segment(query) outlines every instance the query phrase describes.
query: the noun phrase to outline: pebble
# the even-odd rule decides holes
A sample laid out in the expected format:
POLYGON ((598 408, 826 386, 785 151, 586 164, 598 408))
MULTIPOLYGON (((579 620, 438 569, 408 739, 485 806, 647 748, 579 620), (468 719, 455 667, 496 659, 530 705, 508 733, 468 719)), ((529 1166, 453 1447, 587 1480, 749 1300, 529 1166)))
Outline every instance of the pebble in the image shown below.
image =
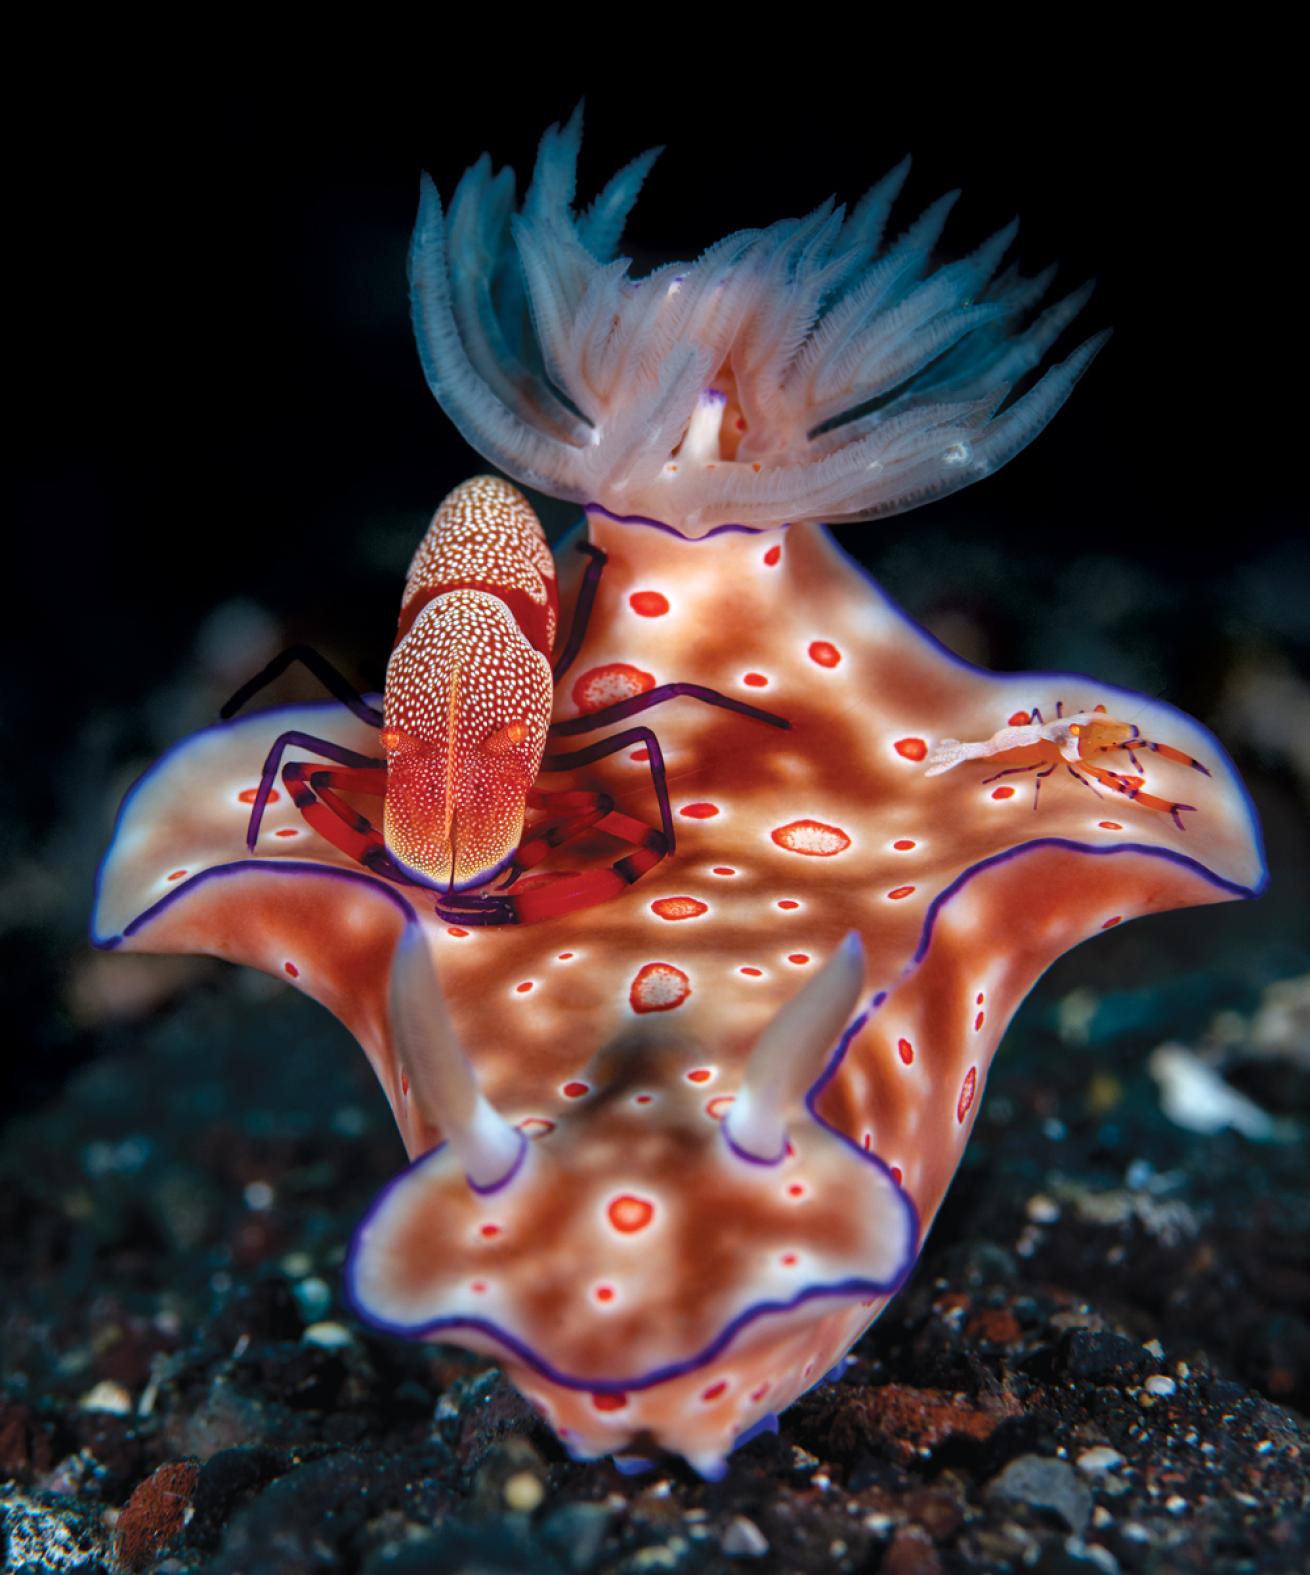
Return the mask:
POLYGON ((1180 1515, 1186 1512, 1189 1506, 1187 1500, 1179 1495, 1173 1494, 1165 1502, 1164 1507, 1167 1512, 1174 1515, 1180 1515))
POLYGON ((1150 1393, 1157 1396, 1171 1396, 1177 1392, 1177 1384, 1175 1380, 1165 1375, 1152 1375, 1146 1379, 1144 1388, 1150 1393))
POLYGON ((130 1392, 122 1385, 109 1380, 101 1380, 79 1398, 79 1408, 85 1411, 104 1412, 121 1415, 129 1414, 134 1407, 130 1392))
POLYGON ((1125 1458, 1118 1452, 1107 1446, 1095 1446, 1085 1451, 1077 1457, 1076 1464, 1079 1470, 1088 1474, 1094 1474, 1114 1469, 1123 1464, 1125 1458))
POLYGON ((311 1326, 322 1319, 331 1306, 332 1295, 330 1287, 323 1279, 312 1275, 299 1280, 293 1288, 293 1294, 302 1318, 311 1326))
POLYGON ((728 1525, 721 1542, 721 1550, 726 1556, 755 1558, 762 1557, 769 1552, 769 1542, 755 1523, 745 1516, 736 1516, 728 1525))
POLYGON ((1026 1212, 1029 1219, 1035 1223, 1044 1224, 1055 1223, 1060 1217, 1060 1207, 1054 1200, 1044 1194, 1035 1194, 1027 1200, 1026 1212))
POLYGON ((274 1188, 267 1181, 258 1180, 250 1183, 244 1188, 243 1195, 247 1207, 256 1212, 265 1211, 271 1207, 275 1199, 274 1188))
POLYGON ((507 1508, 516 1513, 530 1514, 538 1508, 544 1499, 545 1491, 540 1479, 531 1471, 520 1471, 509 1477, 503 1486, 503 1497, 507 1508))
POLYGON ((303 1343, 309 1344, 325 1349, 341 1349, 354 1343, 354 1335, 348 1328, 334 1321, 325 1321, 310 1324, 303 1330, 301 1338, 303 1343))
POLYGON ((985 1495, 988 1499, 1030 1506, 1056 1514, 1075 1534, 1081 1535, 1090 1517, 1092 1505, 1091 1493, 1078 1480, 1069 1464, 1058 1459, 1029 1454, 1016 1458, 988 1484, 985 1495))

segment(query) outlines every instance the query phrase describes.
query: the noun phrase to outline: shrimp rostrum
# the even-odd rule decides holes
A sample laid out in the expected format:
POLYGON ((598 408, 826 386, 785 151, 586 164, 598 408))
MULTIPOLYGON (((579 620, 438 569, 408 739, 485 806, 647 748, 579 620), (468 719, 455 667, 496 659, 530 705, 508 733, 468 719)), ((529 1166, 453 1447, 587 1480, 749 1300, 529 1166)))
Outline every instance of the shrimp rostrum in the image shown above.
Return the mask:
POLYGON ((606 727, 677 696, 717 705, 780 729, 790 726, 784 718, 702 686, 672 682, 551 727, 554 687, 578 653, 606 559, 600 549, 581 543, 588 558, 569 633, 551 666, 560 624, 555 564, 544 533, 527 499, 507 481, 483 475, 456 488, 438 509, 410 565, 380 712, 314 650, 300 645, 283 652, 233 696, 221 713, 228 718, 293 662, 300 661, 353 713, 378 731, 379 752, 372 756, 297 730, 278 735, 267 756, 247 828, 247 846, 253 854, 277 773, 307 824, 375 875, 408 886, 430 888, 441 918, 476 925, 536 922, 615 897, 675 850, 675 836, 658 736, 637 723, 580 748, 548 752, 552 739, 606 727), (584 789, 549 792, 536 788, 538 774, 577 769, 635 744, 646 748, 659 815, 658 827, 619 810, 609 794, 584 789), (609 833, 630 848, 608 867, 514 884, 556 846, 589 832, 609 833), (352 805, 352 797, 382 799, 381 829, 352 805), (312 753, 329 763, 282 760, 290 746, 312 753), (525 835, 527 812, 539 812, 525 835))

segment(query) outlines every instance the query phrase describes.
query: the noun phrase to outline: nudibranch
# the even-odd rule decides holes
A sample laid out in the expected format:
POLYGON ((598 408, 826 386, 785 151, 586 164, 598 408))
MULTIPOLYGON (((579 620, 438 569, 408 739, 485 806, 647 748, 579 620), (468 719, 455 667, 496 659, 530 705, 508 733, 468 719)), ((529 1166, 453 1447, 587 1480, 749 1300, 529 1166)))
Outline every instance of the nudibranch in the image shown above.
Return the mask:
MULTIPOLYGON (((348 1295, 361 1317, 404 1336, 451 1341, 496 1358, 579 1458, 677 1451, 705 1473, 837 1364, 909 1272, 963 1152, 1006 1021, 1049 962, 1076 942, 1149 912, 1255 895, 1265 880, 1259 830, 1241 783, 1216 738, 1171 706, 1074 674, 994 675, 957 658, 908 620, 839 549, 822 525, 904 510, 1002 465, 1050 419, 1098 347, 1092 339, 1007 405, 1010 386, 1041 361, 1085 297, 1083 291, 1032 317, 1049 280, 999 270, 1008 230, 960 262, 928 271, 949 202, 937 203, 886 251, 879 245, 903 166, 847 214, 839 207, 718 242, 697 262, 634 280, 613 251, 651 158, 623 169, 581 217, 572 210, 578 120, 548 132, 522 212, 514 214, 513 178, 482 160, 462 180, 447 215, 426 182, 411 266, 422 363, 439 401, 474 447, 518 480, 585 505, 587 538, 559 550, 559 628, 571 627, 584 585, 590 616, 553 695, 553 728, 621 737, 629 712, 663 689, 649 739, 542 771, 541 791, 599 796, 644 825, 660 814, 650 751, 657 740, 674 842, 611 900, 516 924, 495 876, 462 899, 365 864, 263 777, 271 744, 292 735, 376 759, 379 712, 330 699, 239 715, 178 744, 127 795, 99 881, 93 935, 101 947, 216 954, 286 979, 340 1016, 369 1055, 412 1159, 359 1226, 347 1266, 348 1295), (742 701, 741 710, 699 703, 685 684, 742 701), (257 843, 246 847, 252 801, 266 789, 257 843), (752 704, 788 722, 762 727, 752 704)), ((607 866, 614 848, 595 826, 544 852, 536 890, 607 866)), ((294 784, 323 755, 284 742, 294 784)), ((488 698, 487 728, 510 725, 488 698)))

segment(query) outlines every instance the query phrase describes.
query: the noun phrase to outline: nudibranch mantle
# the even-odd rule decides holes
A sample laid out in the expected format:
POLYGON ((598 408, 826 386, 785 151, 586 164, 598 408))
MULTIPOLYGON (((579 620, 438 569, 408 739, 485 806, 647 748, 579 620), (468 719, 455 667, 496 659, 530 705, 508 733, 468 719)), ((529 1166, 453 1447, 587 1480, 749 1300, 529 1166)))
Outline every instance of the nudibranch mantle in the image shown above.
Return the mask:
MULTIPOLYGON (((736 530, 723 530, 709 487, 678 530, 620 518, 614 489, 587 513, 588 544, 607 556, 577 659, 553 695, 556 725, 681 679, 776 710, 791 726, 776 733, 739 714, 675 697, 649 713, 665 762, 678 847, 617 899, 538 924, 469 926, 439 920, 431 893, 373 875, 312 829, 285 795, 269 802, 253 853, 244 844, 252 796, 272 740, 296 732, 366 755, 379 735, 334 701, 248 714, 188 738, 146 774, 125 800, 98 884, 93 936, 101 947, 215 954, 285 979, 339 1015, 368 1053, 414 1163, 383 1192, 354 1239, 346 1280, 355 1309, 384 1329, 454 1341, 495 1356, 578 1456, 672 1449, 712 1475, 736 1442, 821 1379, 870 1324, 909 1270, 963 1152, 1005 1024, 1039 974, 1070 945, 1143 914, 1256 894, 1265 881, 1258 826, 1242 786, 1215 737, 1171 706, 1074 674, 995 675, 960 661, 907 619, 818 526, 781 527, 811 513, 745 487, 736 530), (1059 718, 1095 727, 1099 747, 1142 738, 1163 746, 1089 777, 1059 718), (1005 750, 1050 747, 1058 763, 1011 761, 1005 750)), ((602 792, 634 818, 654 819, 647 750, 627 747, 541 785, 602 792)), ((506 220, 508 191, 479 164, 451 206, 451 236, 506 220)), ((553 850, 540 878, 604 864, 613 844, 597 836, 553 850)), ((595 247, 639 181, 640 166, 621 174, 586 222, 595 247)), ((549 133, 526 213, 559 196, 558 147, 571 133, 549 133)), ((578 600, 584 558, 566 541, 558 554, 560 629, 578 600)), ((465 303, 433 331, 459 337, 479 311, 476 281, 443 278, 465 303)), ((513 368, 499 373, 498 407, 537 408, 513 368)), ((436 353, 489 372, 488 340, 436 353)), ((561 403, 551 419, 576 437, 577 416, 561 403)), ((421 226, 415 278, 433 258, 421 226)))

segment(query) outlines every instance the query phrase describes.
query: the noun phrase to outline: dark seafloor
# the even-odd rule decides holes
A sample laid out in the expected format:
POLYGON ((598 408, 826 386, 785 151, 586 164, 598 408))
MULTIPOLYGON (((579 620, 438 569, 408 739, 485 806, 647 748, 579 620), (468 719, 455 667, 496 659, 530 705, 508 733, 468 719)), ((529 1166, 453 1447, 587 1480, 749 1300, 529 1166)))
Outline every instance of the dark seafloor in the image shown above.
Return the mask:
POLYGON ((640 1479, 573 1462, 488 1362, 374 1336, 343 1310, 339 1269, 352 1226, 404 1155, 362 1055, 327 1013, 278 983, 206 960, 96 955, 84 941, 91 880, 123 788, 284 642, 306 638, 367 682, 380 676, 405 563, 436 501, 479 466, 430 403, 408 340, 402 260, 417 167, 429 164, 444 191, 484 146, 525 173, 540 129, 569 110, 578 85, 530 84, 490 106, 467 89, 407 101, 384 80, 346 93, 236 75, 224 89, 94 87, 60 68, 43 114, 49 159, 29 170, 22 499, 12 540, 5 707, 22 762, 3 774, 4 1103, 0 1163, 0 1531, 10 1570, 237 1572, 766 1571, 1299 1571, 1310 1563, 1310 839, 1310 576, 1296 430, 1279 357, 1255 326, 1291 281, 1279 236, 1256 257, 1247 241, 1282 179, 1269 110, 1248 126, 1247 164, 1221 164, 1227 206, 1216 214, 1197 98, 1165 99, 1129 73, 1050 83, 1007 110, 979 97, 930 114, 906 87, 878 105, 817 92, 783 123, 737 111, 709 160, 704 122, 665 98, 590 81, 584 190, 654 140, 670 143, 628 232, 640 258, 692 253, 726 231, 858 192, 909 147, 919 158, 905 212, 959 180, 967 197, 949 235, 961 251, 1019 208, 1026 269, 1061 255, 1066 281, 1102 274, 1086 328, 1114 323, 1118 335, 1048 432, 1002 474, 949 501, 842 536, 897 598, 956 650, 997 667, 1078 669, 1170 699, 1212 725, 1237 759, 1263 818, 1273 882, 1264 898, 1127 925, 1055 964, 1007 1033, 963 1167, 916 1270, 841 1377, 806 1396, 711 1485, 669 1462, 640 1479), (1215 1131, 1178 1123, 1164 1109, 1162 1044, 1227 1085, 1215 1131), (68 152, 83 175, 71 226, 55 151, 68 152))

